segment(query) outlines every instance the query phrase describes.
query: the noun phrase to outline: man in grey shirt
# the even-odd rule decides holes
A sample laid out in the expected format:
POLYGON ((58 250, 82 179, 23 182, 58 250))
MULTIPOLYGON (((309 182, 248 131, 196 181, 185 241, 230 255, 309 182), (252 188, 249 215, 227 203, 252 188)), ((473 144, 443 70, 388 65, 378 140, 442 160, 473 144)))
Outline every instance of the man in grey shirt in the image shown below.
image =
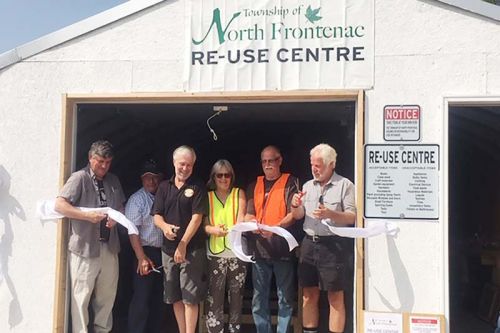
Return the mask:
POLYGON ((303 191, 294 195, 291 207, 292 214, 295 219, 304 218, 304 230, 306 235, 302 243, 298 269, 299 283, 303 289, 303 332, 318 332, 319 316, 319 299, 321 290, 327 291, 330 311, 329 320, 329 331, 333 333, 343 333, 345 324, 344 290, 347 286, 346 275, 348 252, 353 250, 348 247, 346 240, 332 233, 324 223, 334 224, 338 226, 350 226, 354 224, 356 218, 355 197, 354 185, 347 179, 335 173, 336 159, 336 150, 327 144, 319 144, 310 151, 310 160, 313 179, 304 184, 303 191))
POLYGON ((73 333, 88 332, 89 317, 88 308, 92 296, 92 307, 95 321, 91 325, 95 333, 111 332, 112 327, 112 310, 116 294, 118 275, 118 254, 120 247, 117 230, 114 226, 116 222, 100 212, 84 212, 75 207, 86 207, 90 208, 107 207, 123 211, 123 205, 125 198, 120 182, 116 176, 108 172, 113 158, 112 145, 107 141, 95 141, 88 152, 89 163, 86 167, 72 174, 64 186, 56 200, 55 210, 70 219, 69 258, 71 289, 71 316, 73 333))

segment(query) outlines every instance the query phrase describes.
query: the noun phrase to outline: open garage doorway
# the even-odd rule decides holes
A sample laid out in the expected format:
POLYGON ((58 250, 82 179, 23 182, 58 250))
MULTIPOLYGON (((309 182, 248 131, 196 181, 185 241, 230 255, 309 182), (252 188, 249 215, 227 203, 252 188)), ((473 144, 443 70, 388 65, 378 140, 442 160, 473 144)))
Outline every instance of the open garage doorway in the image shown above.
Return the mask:
POLYGON ((458 333, 474 332, 479 333, 492 333, 500 308, 500 158, 500 105, 485 105, 480 104, 449 106, 449 239, 450 317, 451 332, 458 333))
MULTIPOLYGON (((174 173, 171 158, 173 150, 184 143, 191 146, 197 151, 197 159, 193 175, 207 181, 211 166, 217 159, 224 158, 230 160, 236 171, 236 186, 244 188, 261 173, 260 152, 264 146, 271 144, 280 147, 283 157, 282 171, 296 175, 303 183, 311 178, 309 163, 309 150, 318 143, 325 142, 335 147, 339 155, 337 172, 352 180, 361 178, 355 165, 362 150, 355 148, 361 144, 359 123, 362 119, 359 104, 363 93, 356 93, 334 97, 321 94, 304 97, 282 98, 207 98, 198 100, 189 95, 182 100, 165 98, 164 102, 149 98, 135 99, 78 97, 66 104, 68 116, 64 123, 65 135, 72 143, 66 142, 63 146, 63 156, 70 160, 65 162, 62 181, 72 172, 86 165, 88 148, 92 142, 98 139, 107 139, 115 145, 115 156, 111 170, 120 178, 127 197, 140 187, 139 170, 144 159, 154 158, 168 178, 174 173), (216 106, 225 106, 227 110, 212 118, 209 123, 215 134, 208 129, 207 120, 215 114, 216 106)), ((131 265, 133 253, 124 234, 120 259, 120 282, 114 311, 115 319, 115 332, 121 332, 125 329, 127 309, 131 294, 131 275, 134 269, 131 265)), ((348 310, 348 318, 353 318, 354 256, 351 267, 352 286, 346 293, 346 306, 348 310)), ((167 308, 168 333, 176 326, 172 312, 167 308)), ((61 226, 61 265, 65 260, 64 247, 65 229, 61 226)), ((60 295, 56 295, 56 317, 61 312, 60 295)), ((347 319, 346 332, 353 332, 353 319, 347 319)), ((65 284, 64 279, 58 267, 58 281, 65 284)), ((249 333, 254 331, 253 325, 246 329, 249 333)))

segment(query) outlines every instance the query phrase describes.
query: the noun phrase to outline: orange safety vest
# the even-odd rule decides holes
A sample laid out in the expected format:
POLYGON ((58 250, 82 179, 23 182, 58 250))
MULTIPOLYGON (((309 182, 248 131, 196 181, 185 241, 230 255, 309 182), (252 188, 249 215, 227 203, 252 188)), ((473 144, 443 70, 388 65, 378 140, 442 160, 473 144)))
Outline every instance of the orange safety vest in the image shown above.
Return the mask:
POLYGON ((278 180, 274 183, 269 192, 266 200, 264 204, 265 195, 264 176, 258 176, 254 191, 254 206, 255 208, 257 221, 270 226, 276 226, 286 216, 287 212, 285 193, 285 188, 290 174, 282 174, 278 180))

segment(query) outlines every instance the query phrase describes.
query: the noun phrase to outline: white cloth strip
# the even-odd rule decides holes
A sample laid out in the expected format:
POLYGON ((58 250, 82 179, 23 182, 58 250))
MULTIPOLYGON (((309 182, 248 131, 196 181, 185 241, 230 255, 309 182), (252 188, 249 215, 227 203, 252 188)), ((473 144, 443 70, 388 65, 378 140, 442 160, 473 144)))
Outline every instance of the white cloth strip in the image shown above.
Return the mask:
POLYGON ((242 233, 245 232, 257 230, 259 229, 271 232, 278 235, 282 237, 287 241, 290 252, 299 245, 293 236, 286 229, 279 227, 273 227, 262 224, 257 223, 254 221, 249 222, 242 222, 238 223, 232 227, 229 233, 229 240, 233 253, 241 260, 247 262, 256 262, 252 258, 252 256, 247 255, 243 252, 242 245, 242 233))
POLYGON ((366 238, 373 237, 378 235, 385 234, 392 236, 395 236, 400 229, 393 223, 382 221, 374 221, 368 226, 363 228, 353 227, 336 227, 332 225, 330 219, 324 219, 320 222, 328 227, 331 232, 337 235, 342 237, 355 238, 366 238))
MULTIPOLYGON (((128 230, 128 234, 134 234, 138 235, 138 231, 137 227, 120 212, 109 207, 92 208, 82 207, 74 207, 83 211, 88 211, 101 212, 106 214, 115 221, 126 228, 128 230)), ((59 219, 65 217, 65 216, 55 211, 55 200, 45 200, 37 202, 37 216, 42 220, 52 220, 59 219)))

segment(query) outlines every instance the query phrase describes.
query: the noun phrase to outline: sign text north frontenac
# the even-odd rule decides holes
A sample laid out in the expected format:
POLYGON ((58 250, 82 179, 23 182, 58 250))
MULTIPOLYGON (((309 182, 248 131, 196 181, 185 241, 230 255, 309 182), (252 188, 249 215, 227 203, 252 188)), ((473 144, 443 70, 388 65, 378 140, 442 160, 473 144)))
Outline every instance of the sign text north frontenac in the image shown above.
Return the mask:
POLYGON ((220 89, 233 90, 227 83, 233 83, 240 88, 250 83, 250 90, 257 84, 257 89, 282 88, 284 82, 292 88, 368 88, 372 86, 373 78, 373 0, 287 1, 286 5, 277 6, 271 1, 213 1, 213 8, 200 6, 200 2, 192 0, 190 9, 191 13, 188 30, 189 46, 185 64, 185 82, 188 90, 207 90, 220 89))

